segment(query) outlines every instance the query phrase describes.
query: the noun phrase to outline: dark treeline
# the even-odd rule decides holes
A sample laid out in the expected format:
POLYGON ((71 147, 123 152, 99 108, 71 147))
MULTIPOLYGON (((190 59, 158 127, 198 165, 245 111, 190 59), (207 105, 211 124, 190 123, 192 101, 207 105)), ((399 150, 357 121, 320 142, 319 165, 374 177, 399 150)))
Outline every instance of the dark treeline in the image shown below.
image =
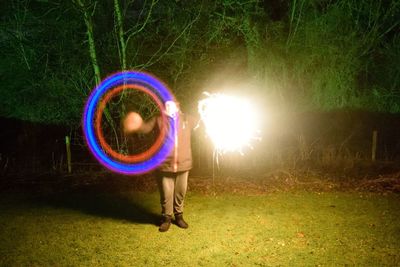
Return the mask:
POLYGON ((88 94, 98 81, 114 72, 125 69, 136 69, 150 71, 165 81, 184 104, 189 105, 205 90, 213 90, 229 86, 257 94, 268 100, 270 105, 291 110, 329 110, 345 108, 396 113, 400 112, 400 36, 399 32, 400 2, 378 0, 251 0, 247 1, 231 0, 212 1, 208 0, 175 1, 165 0, 123 0, 105 1, 83 0, 64 1, 58 0, 8 0, 0 3, 1 24, 0 31, 0 69, 1 81, 0 116, 39 122, 73 125, 79 125, 83 105, 88 94))

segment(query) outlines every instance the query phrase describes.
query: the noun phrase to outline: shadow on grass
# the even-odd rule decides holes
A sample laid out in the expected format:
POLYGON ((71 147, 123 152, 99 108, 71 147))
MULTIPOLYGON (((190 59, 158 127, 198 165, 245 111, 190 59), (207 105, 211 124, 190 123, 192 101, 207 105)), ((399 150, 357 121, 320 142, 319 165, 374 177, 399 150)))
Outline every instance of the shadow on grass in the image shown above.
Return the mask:
POLYGON ((106 194, 94 193, 84 193, 86 192, 78 193, 74 192, 72 193, 65 193, 43 197, 39 200, 42 204, 58 208, 76 210, 86 214, 106 218, 110 218, 118 220, 125 220, 133 223, 142 224, 150 224, 157 225, 160 220, 160 216, 144 205, 142 200, 130 198, 125 196, 111 193, 106 194))

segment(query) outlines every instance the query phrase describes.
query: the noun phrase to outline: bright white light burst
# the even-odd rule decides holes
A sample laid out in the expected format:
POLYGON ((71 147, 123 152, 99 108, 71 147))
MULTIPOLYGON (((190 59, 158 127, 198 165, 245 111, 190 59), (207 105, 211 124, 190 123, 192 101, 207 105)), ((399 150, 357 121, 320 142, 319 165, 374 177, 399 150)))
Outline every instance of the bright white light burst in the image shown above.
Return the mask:
POLYGON ((251 141, 257 138, 258 129, 257 125, 258 121, 257 114, 251 104, 246 100, 240 97, 231 96, 219 93, 210 94, 208 93, 204 93, 208 97, 198 102, 198 111, 205 126, 207 135, 211 138, 216 150, 220 153, 236 151, 242 152, 243 148, 247 146, 251 147, 251 141))

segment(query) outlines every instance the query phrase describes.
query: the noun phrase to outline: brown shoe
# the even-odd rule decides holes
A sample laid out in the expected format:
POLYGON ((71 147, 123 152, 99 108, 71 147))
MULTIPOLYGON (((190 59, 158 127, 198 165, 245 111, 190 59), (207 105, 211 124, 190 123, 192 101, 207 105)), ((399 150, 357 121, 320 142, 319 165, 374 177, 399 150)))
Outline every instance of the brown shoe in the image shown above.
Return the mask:
POLYGON ((171 216, 167 215, 165 216, 163 216, 161 223, 159 227, 159 231, 161 232, 165 232, 169 230, 171 224, 172 218, 171 216))
POLYGON ((188 225, 183 218, 183 213, 178 213, 180 214, 175 214, 175 222, 178 227, 186 229, 187 227, 188 229, 188 225))

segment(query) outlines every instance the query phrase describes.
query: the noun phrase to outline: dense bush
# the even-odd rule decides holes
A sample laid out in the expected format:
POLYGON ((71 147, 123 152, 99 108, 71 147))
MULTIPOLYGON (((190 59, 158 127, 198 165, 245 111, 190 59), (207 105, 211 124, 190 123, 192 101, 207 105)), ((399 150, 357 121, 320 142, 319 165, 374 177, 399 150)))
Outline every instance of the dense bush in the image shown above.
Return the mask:
POLYGON ((271 100, 276 106, 289 110, 326 110, 349 108, 396 113, 400 112, 400 68, 399 1, 352 0, 318 1, 308 0, 240 1, 236 0, 154 1, 131 1, 127 0, 103 1, 80 0, 70 1, 30 1, 14 0, 1 3, 0 49, 1 85, 0 115, 32 121, 78 125, 85 99, 98 80, 113 72, 123 69, 143 69, 154 73, 168 83, 184 105, 189 103, 204 90, 213 90, 228 86, 251 84, 254 91, 248 91, 271 100))

